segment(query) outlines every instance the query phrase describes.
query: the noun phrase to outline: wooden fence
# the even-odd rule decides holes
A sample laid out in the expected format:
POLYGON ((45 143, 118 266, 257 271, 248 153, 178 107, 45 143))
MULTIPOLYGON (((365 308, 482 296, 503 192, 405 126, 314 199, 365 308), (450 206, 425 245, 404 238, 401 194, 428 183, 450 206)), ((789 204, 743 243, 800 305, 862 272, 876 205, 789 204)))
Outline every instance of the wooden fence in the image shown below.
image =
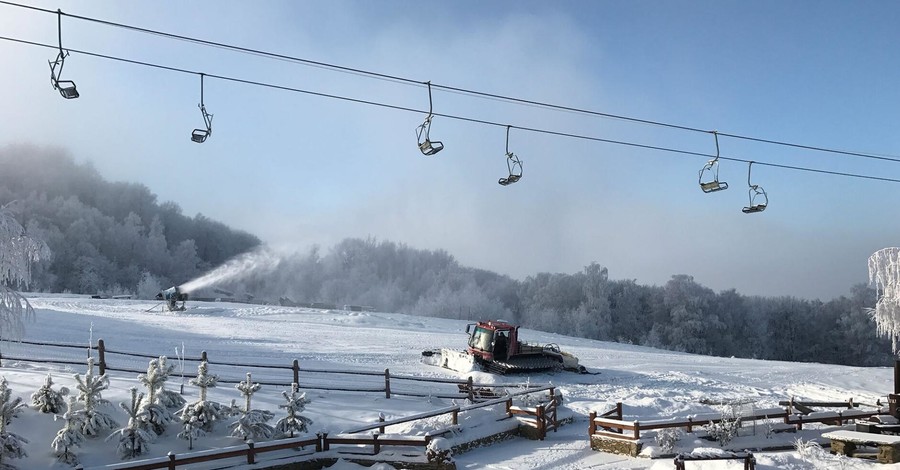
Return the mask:
POLYGON ((355 455, 379 455, 384 447, 427 447, 432 438, 430 433, 423 436, 397 436, 383 437, 388 426, 450 414, 454 425, 458 424, 458 414, 495 405, 505 404, 505 419, 518 414, 541 418, 533 425, 542 433, 541 440, 551 427, 555 432, 558 425, 556 418, 556 409, 562 398, 552 386, 518 392, 514 395, 461 407, 456 406, 385 421, 382 414, 378 422, 334 434, 320 433, 313 438, 284 439, 260 443, 249 441, 244 445, 234 446, 179 455, 170 452, 167 457, 155 458, 95 467, 90 470, 144 470, 167 469, 174 470, 180 466, 228 459, 239 458, 249 464, 258 463, 257 456, 262 453, 310 446, 312 449, 292 456, 327 457, 320 453, 329 452, 340 454, 349 452, 355 455), (512 406, 513 397, 549 391, 549 402, 539 404, 534 408, 512 406), (376 431, 371 434, 360 434, 366 431, 376 431))
MULTIPOLYGON (((210 358, 204 350, 199 357, 183 357, 177 359, 193 367, 205 360, 219 377, 219 383, 236 384, 244 380, 247 372, 252 372, 256 382, 264 385, 290 387, 292 383, 297 383, 301 389, 384 394, 385 398, 400 396, 425 398, 430 397, 449 399, 467 399, 473 402, 485 401, 502 395, 497 389, 541 389, 543 385, 515 383, 493 384, 474 382, 471 376, 464 380, 459 379, 415 376, 391 373, 389 369, 378 371, 344 370, 301 368, 298 360, 293 360, 290 365, 252 364, 221 361, 210 358), (445 384, 449 387, 444 389, 437 388, 445 384), (423 389, 418 384, 426 384, 427 388, 423 389), (221 374, 220 369, 232 374, 221 374)), ((110 349, 102 338, 96 344, 91 346, 65 343, 22 341, 6 341, 3 346, 7 349, 16 349, 20 354, 0 354, 0 365, 13 361, 85 366, 87 354, 96 355, 95 361, 101 375, 109 371, 140 374, 146 372, 146 361, 159 358, 155 355, 110 349), (135 364, 141 364, 143 368, 137 368, 135 364)), ((193 378, 196 374, 184 373, 182 377, 188 379, 193 378)))
MULTIPOLYGON (((624 421, 622 413, 622 403, 618 402, 614 408, 603 413, 591 412, 589 416, 589 437, 594 435, 623 440, 636 441, 642 437, 640 432, 668 428, 683 428, 687 432, 692 432, 694 427, 706 425, 710 423, 717 423, 730 418, 719 413, 713 413, 696 415, 683 419, 653 419, 642 421, 624 421)), ((802 428, 803 424, 814 422, 835 425, 841 425, 850 420, 862 419, 884 413, 881 409, 865 411, 851 409, 839 411, 813 411, 808 414, 793 414, 786 408, 757 409, 745 416, 738 416, 741 420, 752 421, 763 419, 781 419, 785 424, 794 425, 798 430, 802 428)), ((820 402, 806 402, 807 406, 830 406, 830 403, 820 402)), ((840 401, 842 407, 847 404, 840 401)))

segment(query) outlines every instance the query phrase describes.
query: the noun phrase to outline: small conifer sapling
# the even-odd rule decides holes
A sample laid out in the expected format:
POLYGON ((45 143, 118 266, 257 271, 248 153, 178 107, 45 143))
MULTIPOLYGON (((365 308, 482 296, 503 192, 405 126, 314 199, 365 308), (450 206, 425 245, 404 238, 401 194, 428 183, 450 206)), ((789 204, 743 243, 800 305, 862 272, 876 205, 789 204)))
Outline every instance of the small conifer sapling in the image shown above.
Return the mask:
POLYGON ((27 457, 27 453, 25 450, 25 445, 28 441, 24 438, 8 431, 7 427, 18 414, 20 410, 26 406, 19 397, 12 399, 10 390, 5 378, 0 378, 0 470, 13 470, 17 468, 7 462, 11 459, 27 457))
POLYGON ((82 431, 83 427, 79 416, 75 412, 75 396, 70 396, 69 399, 66 412, 62 416, 55 415, 54 420, 62 419, 64 422, 62 429, 59 430, 51 444, 55 456, 59 462, 68 464, 72 466, 78 465, 77 455, 74 453, 74 449, 82 445, 86 439, 82 431))
POLYGON ((141 405, 144 397, 142 393, 138 393, 136 388, 131 387, 131 401, 130 405, 123 402, 119 403, 121 407, 126 413, 130 417, 126 426, 115 431, 107 437, 107 441, 116 437, 120 438, 117 447, 117 451, 121 459, 131 459, 149 452, 149 444, 152 440, 154 435, 142 428, 141 424, 146 421, 146 415, 144 410, 141 405))
POLYGON ((304 433, 308 431, 308 425, 313 424, 312 420, 300 414, 310 402, 306 397, 305 393, 299 392, 299 387, 297 383, 293 383, 290 392, 284 390, 282 394, 286 402, 278 407, 284 409, 288 415, 280 419, 276 424, 275 428, 278 437, 294 437, 294 433, 304 433))
POLYGON ((60 414, 66 407, 66 402, 64 397, 70 393, 67 387, 61 387, 58 391, 52 388, 53 384, 52 377, 48 374, 42 387, 32 394, 31 399, 33 408, 42 413, 47 413, 60 414))
POLYGON ((245 440, 250 439, 271 438, 276 430, 267 422, 274 417, 274 414, 266 410, 251 409, 251 399, 253 394, 258 391, 262 386, 258 383, 252 383, 251 374, 247 373, 246 381, 238 383, 236 387, 245 399, 245 408, 240 412, 241 416, 234 422, 230 426, 231 432, 231 436, 241 438, 245 440))

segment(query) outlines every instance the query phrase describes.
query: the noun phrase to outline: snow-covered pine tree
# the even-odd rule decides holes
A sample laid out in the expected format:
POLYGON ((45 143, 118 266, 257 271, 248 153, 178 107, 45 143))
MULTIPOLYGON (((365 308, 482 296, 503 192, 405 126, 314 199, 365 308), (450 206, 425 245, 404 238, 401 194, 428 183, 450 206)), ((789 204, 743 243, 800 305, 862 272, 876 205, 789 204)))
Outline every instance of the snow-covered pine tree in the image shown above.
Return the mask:
POLYGON ((117 446, 117 452, 122 459, 129 459, 137 457, 149 451, 149 444, 155 436, 141 427, 147 418, 144 410, 141 405, 144 397, 143 393, 138 393, 136 388, 131 387, 131 404, 129 405, 124 402, 120 402, 120 405, 130 417, 126 426, 115 431, 107 437, 107 441, 117 436, 119 437, 119 442, 117 446))
POLYGON ((53 416, 55 420, 61 419, 65 420, 63 426, 57 433, 51 444, 55 456, 59 462, 65 463, 74 466, 78 465, 78 459, 73 449, 84 443, 85 437, 82 431, 82 426, 81 419, 75 412, 75 397, 70 395, 67 410, 62 416, 57 415, 53 416))
POLYGON ((67 406, 64 397, 69 394, 68 388, 62 387, 57 391, 52 388, 53 383, 51 375, 48 373, 43 386, 31 396, 32 404, 33 408, 43 413, 49 413, 58 414, 67 406))
POLYGON ((16 467, 8 463, 8 460, 27 456, 24 446, 28 441, 22 437, 16 434, 8 432, 7 427, 22 408, 26 406, 19 397, 12 399, 10 390, 5 377, 0 378, 0 470, 15 470, 16 467))
POLYGON ((175 369, 177 365, 168 365, 166 356, 160 356, 159 358, 150 362, 147 374, 142 374, 139 377, 142 383, 150 389, 151 382, 156 385, 155 390, 148 394, 148 400, 152 394, 153 403, 157 403, 169 409, 180 409, 186 404, 186 400, 177 392, 165 389, 165 384, 175 369))
POLYGON ((101 432, 115 429, 119 425, 108 415, 97 407, 110 404, 107 400, 102 399, 101 392, 109 387, 109 379, 105 374, 96 377, 93 372, 94 364, 93 358, 88 358, 88 370, 83 380, 79 373, 74 375, 77 385, 78 394, 77 399, 84 407, 74 412, 81 421, 82 433, 88 438, 99 436, 101 432))
POLYGON ((276 430, 270 425, 267 422, 273 418, 274 414, 266 410, 251 409, 251 399, 253 394, 258 391, 262 386, 258 383, 252 383, 251 374, 247 373, 246 381, 238 383, 236 387, 245 399, 245 407, 241 412, 241 416, 229 426, 231 430, 231 436, 241 438, 244 440, 250 439, 271 438, 276 430))
MULTIPOLYGON (((166 356, 162 356, 157 359, 151 360, 146 374, 139 374, 138 379, 148 390, 146 397, 141 403, 144 417, 140 426, 144 429, 148 429, 158 435, 162 435, 174 416, 162 402, 166 391, 164 386, 169 374, 175 366, 166 366, 166 356)), ((175 394, 181 401, 183 407, 184 401, 179 395, 175 394)), ((167 402, 171 404, 171 400, 167 402)))
POLYGON ((312 420, 300 414, 311 401, 305 397, 305 392, 300 394, 298 383, 293 383, 290 393, 284 390, 282 394, 286 402, 278 407, 286 410, 287 416, 280 419, 276 424, 275 428, 277 437, 294 437, 294 433, 304 433, 308 431, 308 425, 313 424, 312 420))
POLYGON ((25 229, 11 214, 13 202, 0 207, 0 334, 8 338, 18 338, 23 334, 25 321, 34 317, 34 310, 26 298, 12 288, 18 286, 28 287, 32 276, 31 263, 49 258, 51 254, 46 243, 27 235, 25 229))
POLYGON ((215 423, 231 415, 231 409, 216 402, 207 401, 207 389, 216 386, 219 377, 208 373, 208 361, 202 361, 198 367, 198 376, 190 380, 191 384, 200 387, 200 399, 196 402, 187 404, 180 410, 176 414, 183 424, 182 431, 176 436, 190 441, 189 445, 192 450, 193 440, 213 430, 215 423))

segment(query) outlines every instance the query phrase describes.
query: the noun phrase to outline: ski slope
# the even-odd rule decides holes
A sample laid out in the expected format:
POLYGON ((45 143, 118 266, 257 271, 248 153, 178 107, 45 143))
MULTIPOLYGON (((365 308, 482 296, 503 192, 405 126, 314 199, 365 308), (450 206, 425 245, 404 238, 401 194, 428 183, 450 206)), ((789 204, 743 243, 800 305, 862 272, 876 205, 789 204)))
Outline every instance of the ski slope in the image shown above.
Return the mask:
MULTIPOLYGON (((888 368, 867 368, 710 357, 569 337, 522 329, 519 336, 528 342, 554 343, 579 357, 582 364, 598 375, 581 375, 565 372, 540 373, 529 376, 495 376, 478 372, 472 374, 477 383, 553 383, 564 394, 565 414, 576 419, 543 441, 517 439, 455 456, 458 467, 495 469, 672 468, 671 459, 634 458, 590 451, 587 436, 587 413, 608 410, 617 402, 624 402, 626 420, 677 417, 718 411, 699 400, 752 399, 758 408, 777 407, 779 401, 795 397, 806 400, 829 401, 853 399, 860 403, 873 403, 893 390, 893 371, 888 368)), ((464 347, 466 321, 416 317, 400 314, 327 310, 221 303, 189 302, 185 312, 146 311, 158 304, 150 301, 91 299, 83 296, 29 295, 37 316, 27 327, 24 340, 86 344, 101 337, 110 350, 174 357, 177 348, 193 358, 206 351, 211 361, 287 365, 297 358, 301 368, 378 371, 389 368, 392 374, 461 378, 465 375, 419 363, 422 349, 464 347)), ((335 432, 376 421, 380 412, 389 419, 451 406, 450 399, 399 397, 386 399, 383 394, 308 390, 307 395, 312 401, 304 414, 314 420, 313 430, 335 432)), ((23 469, 56 468, 49 444, 61 424, 30 409, 22 412, 8 428, 29 440, 28 458, 10 462, 23 469)), ((0 372, 9 382, 14 394, 30 404, 30 395, 40 387, 49 370, 56 385, 74 388, 73 373, 85 374, 86 367, 61 366, 4 360, 0 372)), ((846 468, 900 468, 900 464, 886 466, 858 460, 819 455, 805 456, 794 452, 758 453, 758 468, 818 468, 842 465, 846 468)), ((135 374, 110 372, 111 386, 102 397, 117 405, 106 409, 123 424, 127 419, 117 403, 130 400, 130 387, 140 387, 135 374)), ((84 467, 118 462, 113 441, 91 440, 78 452, 84 467)), ((188 442, 175 438, 176 425, 152 444, 152 456, 186 452, 188 442)), ((282 389, 264 386, 253 398, 254 408, 268 408, 278 415, 282 389)), ((239 444, 222 425, 221 434, 205 437, 194 444, 198 450, 239 444)), ((242 399, 232 384, 210 389, 210 399, 226 403, 242 399)), ((36 349, 4 340, 0 346, 3 357, 18 357, 36 349)), ((111 366, 146 369, 146 360, 138 359, 123 365, 124 358, 107 359, 111 366)), ((681 439, 684 446, 716 448, 718 444, 694 439, 703 431, 681 439)), ((691 463, 696 469, 739 468, 736 463, 691 463)), ((187 384, 185 394, 188 401, 196 400, 198 390, 187 384)), ((821 432, 813 430, 781 439, 810 438, 821 432)), ((410 423, 407 433, 424 433, 423 425, 410 423)), ((180 381, 172 378, 167 388, 176 390, 180 381)), ((344 461, 336 468, 358 468, 344 461)), ((758 445, 766 445, 765 437, 757 436, 758 445)), ((224 374, 213 365, 210 373, 224 374)), ((254 381, 266 380, 254 374, 254 381)), ((391 432, 404 432, 401 426, 391 432)))

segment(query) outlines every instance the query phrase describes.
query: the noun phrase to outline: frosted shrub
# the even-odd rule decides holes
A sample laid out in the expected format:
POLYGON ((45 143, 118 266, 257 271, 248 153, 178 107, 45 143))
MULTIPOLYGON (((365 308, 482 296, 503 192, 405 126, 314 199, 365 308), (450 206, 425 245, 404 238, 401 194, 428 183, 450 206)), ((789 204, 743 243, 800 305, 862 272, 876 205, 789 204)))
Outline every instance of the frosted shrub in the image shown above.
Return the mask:
POLYGON ((249 439, 270 438, 274 435, 276 429, 266 423, 273 418, 274 414, 266 410, 251 409, 251 396, 260 389, 261 385, 257 383, 252 383, 251 378, 251 374, 247 372, 247 377, 245 382, 241 382, 235 386, 245 399, 245 408, 240 412, 241 416, 234 422, 230 426, 231 432, 231 436, 241 438, 245 440, 249 439))
POLYGON ((453 462, 452 451, 451 446, 447 440, 442 438, 434 438, 429 443, 426 449, 426 457, 429 463, 448 464, 453 462))
POLYGON ((63 411, 66 406, 64 396, 68 395, 69 391, 67 387, 62 387, 57 391, 52 388, 53 383, 51 375, 48 374, 42 387, 31 396, 32 403, 32 407, 42 413, 50 413, 57 414, 63 411))
POLYGON ((720 445, 724 447, 734 439, 737 435, 738 430, 741 426, 741 422, 740 418, 723 418, 719 423, 711 422, 704 427, 710 437, 714 438, 720 445))
POLYGON ((663 453, 670 453, 675 449, 675 444, 679 441, 683 434, 682 430, 678 428, 665 428, 658 431, 655 437, 655 440, 657 444, 661 449, 663 453))
POLYGON ((276 424, 275 429, 278 437, 294 437, 294 433, 304 433, 308 431, 308 425, 313 424, 312 420, 300 414, 310 402, 306 397, 305 393, 300 393, 298 384, 293 382, 290 394, 285 390, 281 393, 287 402, 278 406, 287 412, 287 416, 280 419, 276 424))

